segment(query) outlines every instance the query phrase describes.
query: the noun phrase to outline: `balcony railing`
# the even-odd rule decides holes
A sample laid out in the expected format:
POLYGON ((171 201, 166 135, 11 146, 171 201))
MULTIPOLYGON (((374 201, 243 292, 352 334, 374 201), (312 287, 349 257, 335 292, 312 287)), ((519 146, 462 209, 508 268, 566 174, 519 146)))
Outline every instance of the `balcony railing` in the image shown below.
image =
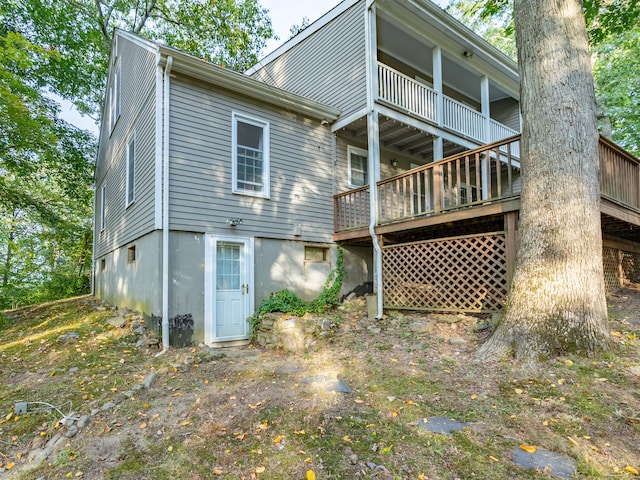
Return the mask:
MULTIPOLYGON (((441 213, 462 208, 467 208, 516 197, 520 194, 519 157, 519 135, 410 170, 377 183, 378 195, 378 224, 387 224, 441 213)), ((602 137, 599 146, 600 170, 600 185, 602 196, 627 208, 640 212, 640 161, 602 137)), ((369 225, 369 190, 366 186, 334 196, 335 222, 335 232, 364 228, 369 225)))
POLYGON ((378 61, 377 67, 378 79, 378 98, 396 108, 453 131, 479 142, 493 142, 516 135, 520 133, 494 120, 490 120, 489 132, 487 136, 485 118, 482 113, 467 105, 445 95, 442 95, 442 119, 438 119, 438 94, 434 89, 378 61))

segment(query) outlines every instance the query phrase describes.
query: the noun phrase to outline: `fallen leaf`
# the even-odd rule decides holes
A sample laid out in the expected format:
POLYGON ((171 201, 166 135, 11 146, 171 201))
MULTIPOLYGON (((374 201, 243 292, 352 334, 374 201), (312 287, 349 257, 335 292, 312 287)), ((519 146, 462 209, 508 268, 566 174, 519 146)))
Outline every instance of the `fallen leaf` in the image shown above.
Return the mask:
POLYGON ((167 451, 172 452, 173 450, 173 446, 169 446, 167 449, 167 451))
POLYGON ((489 459, 493 462, 497 462, 495 463, 499 462, 499 458, 498 460, 497 458, 493 456, 489 456, 489 459))
POLYGON ((359 404, 365 403, 364 402, 364 401, 358 398, 357 397, 354 401, 354 403, 359 404))
POLYGON ((523 393, 523 390, 519 388, 516 388, 515 391, 515 393, 519 395, 523 393))
POLYGON ((315 472, 312 470, 307 470, 306 475, 306 480, 315 480, 316 478, 315 472))
POLYGON ((283 434, 278 436, 273 440, 273 443, 281 443, 284 438, 283 434))
POLYGON ((567 438, 573 445, 578 446, 579 446, 578 442, 570 436, 567 436, 567 438))
POLYGON ((623 469, 627 472, 632 474, 636 476, 640 474, 640 472, 635 468, 631 466, 627 466, 623 469))
POLYGON ((417 478, 419 479, 417 480, 428 480, 428 477, 423 474, 419 474, 417 478))
POLYGON ((184 421, 179 425, 183 426, 187 426, 191 424, 193 422, 189 421, 184 421))
POLYGON ((477 400, 477 396, 476 394, 472 394, 470 397, 470 398, 475 400, 476 398, 477 400))
POLYGON ((312 459, 309 457, 307 458, 305 458, 304 462, 308 464, 312 463, 312 459))
POLYGON ((265 472, 266 468, 267 467, 261 466, 255 468, 255 472, 259 474, 265 472))
POLYGON ((219 476, 223 474, 223 470, 217 468, 213 470, 213 474, 217 476, 219 476))
POLYGON ((572 366, 573 364, 574 363, 570 360, 565 360, 564 363, 565 366, 572 366))
POLYGON ((147 426, 148 425, 144 422, 140 424, 139 428, 141 429, 145 429, 147 426))
POLYGON ((14 468, 15 464, 14 462, 10 462, 6 464, 5 469, 8 470, 12 470, 10 469, 14 468))
POLYGON ((294 430, 294 432, 293 433, 297 435, 303 435, 305 434, 305 430, 294 430))
POLYGON ((533 453, 537 451, 538 447, 536 446, 523 445, 525 444, 521 445, 520 444, 520 448, 525 451, 529 453, 533 453))
POLYGON ((347 443, 351 443, 351 440, 349 436, 347 435, 346 435, 342 438, 343 442, 347 443))

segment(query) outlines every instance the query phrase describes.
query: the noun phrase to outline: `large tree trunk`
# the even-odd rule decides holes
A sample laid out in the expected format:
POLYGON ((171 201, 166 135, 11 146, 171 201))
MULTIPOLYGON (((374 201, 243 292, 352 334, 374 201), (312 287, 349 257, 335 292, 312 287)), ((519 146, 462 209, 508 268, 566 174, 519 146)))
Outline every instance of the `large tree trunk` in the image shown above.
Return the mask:
POLYGON ((600 209, 598 142, 596 106, 587 35, 581 4, 578 0, 515 0, 514 12, 521 83, 521 106, 523 118, 522 147, 522 188, 518 250, 512 288, 504 319, 490 339, 478 352, 479 358, 497 358, 513 351, 518 359, 533 360, 573 351, 592 352, 606 347, 609 341, 603 272, 600 209))

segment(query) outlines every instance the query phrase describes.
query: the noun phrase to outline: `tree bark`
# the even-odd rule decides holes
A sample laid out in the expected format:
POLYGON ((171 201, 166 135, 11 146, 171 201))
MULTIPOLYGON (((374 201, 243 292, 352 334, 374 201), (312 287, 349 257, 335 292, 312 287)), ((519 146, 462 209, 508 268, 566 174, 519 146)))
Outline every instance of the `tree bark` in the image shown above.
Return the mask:
POLYGON ((573 351, 592 352, 608 347, 609 340, 602 260, 597 115, 586 28, 580 2, 576 0, 515 0, 514 12, 521 85, 521 105, 523 124, 521 152, 522 182, 519 239, 513 283, 504 319, 490 339, 477 353, 480 359, 498 358, 512 352, 519 358, 529 361, 573 351))

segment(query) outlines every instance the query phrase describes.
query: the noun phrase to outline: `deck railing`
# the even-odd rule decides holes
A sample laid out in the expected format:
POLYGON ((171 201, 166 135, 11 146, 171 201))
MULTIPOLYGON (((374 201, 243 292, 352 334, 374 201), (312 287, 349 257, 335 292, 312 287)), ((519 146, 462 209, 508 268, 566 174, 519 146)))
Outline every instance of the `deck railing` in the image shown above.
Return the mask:
POLYGON ((370 205, 369 186, 362 187, 338 194, 334 196, 334 231, 343 231, 353 229, 364 228, 370 224, 370 205))
MULTIPOLYGON (((378 219, 380 224, 387 224, 474 206, 518 196, 520 192, 519 135, 514 137, 413 169, 377 183, 378 193, 378 219)), ((601 136, 599 146, 600 170, 600 188, 603 197, 630 209, 640 212, 640 161, 601 136)), ((366 227, 370 224, 369 209, 369 190, 367 186, 335 195, 335 232, 366 227)))
POLYGON ((513 171, 517 162, 512 153, 512 145, 518 141, 517 136, 506 140, 492 144, 413 169, 382 181, 378 183, 379 223, 387 223, 485 203, 517 195, 519 191, 519 183, 514 183, 513 171))
POLYGON ((396 108, 442 126, 479 142, 490 141, 497 141, 520 133, 492 119, 491 118, 488 136, 486 131, 485 118, 482 113, 473 108, 446 95, 442 95, 442 119, 438 119, 438 110, 437 106, 438 94, 433 88, 378 61, 377 67, 378 85, 378 98, 396 108))
POLYGON ((432 122, 437 123, 437 111, 436 107, 437 93, 430 87, 381 63, 378 63, 378 96, 382 99, 394 106, 402 110, 419 116, 432 122))
POLYGON ((599 147, 600 165, 600 187, 602 196, 608 199, 627 207, 634 209, 640 209, 640 161, 604 137, 600 137, 599 147))

